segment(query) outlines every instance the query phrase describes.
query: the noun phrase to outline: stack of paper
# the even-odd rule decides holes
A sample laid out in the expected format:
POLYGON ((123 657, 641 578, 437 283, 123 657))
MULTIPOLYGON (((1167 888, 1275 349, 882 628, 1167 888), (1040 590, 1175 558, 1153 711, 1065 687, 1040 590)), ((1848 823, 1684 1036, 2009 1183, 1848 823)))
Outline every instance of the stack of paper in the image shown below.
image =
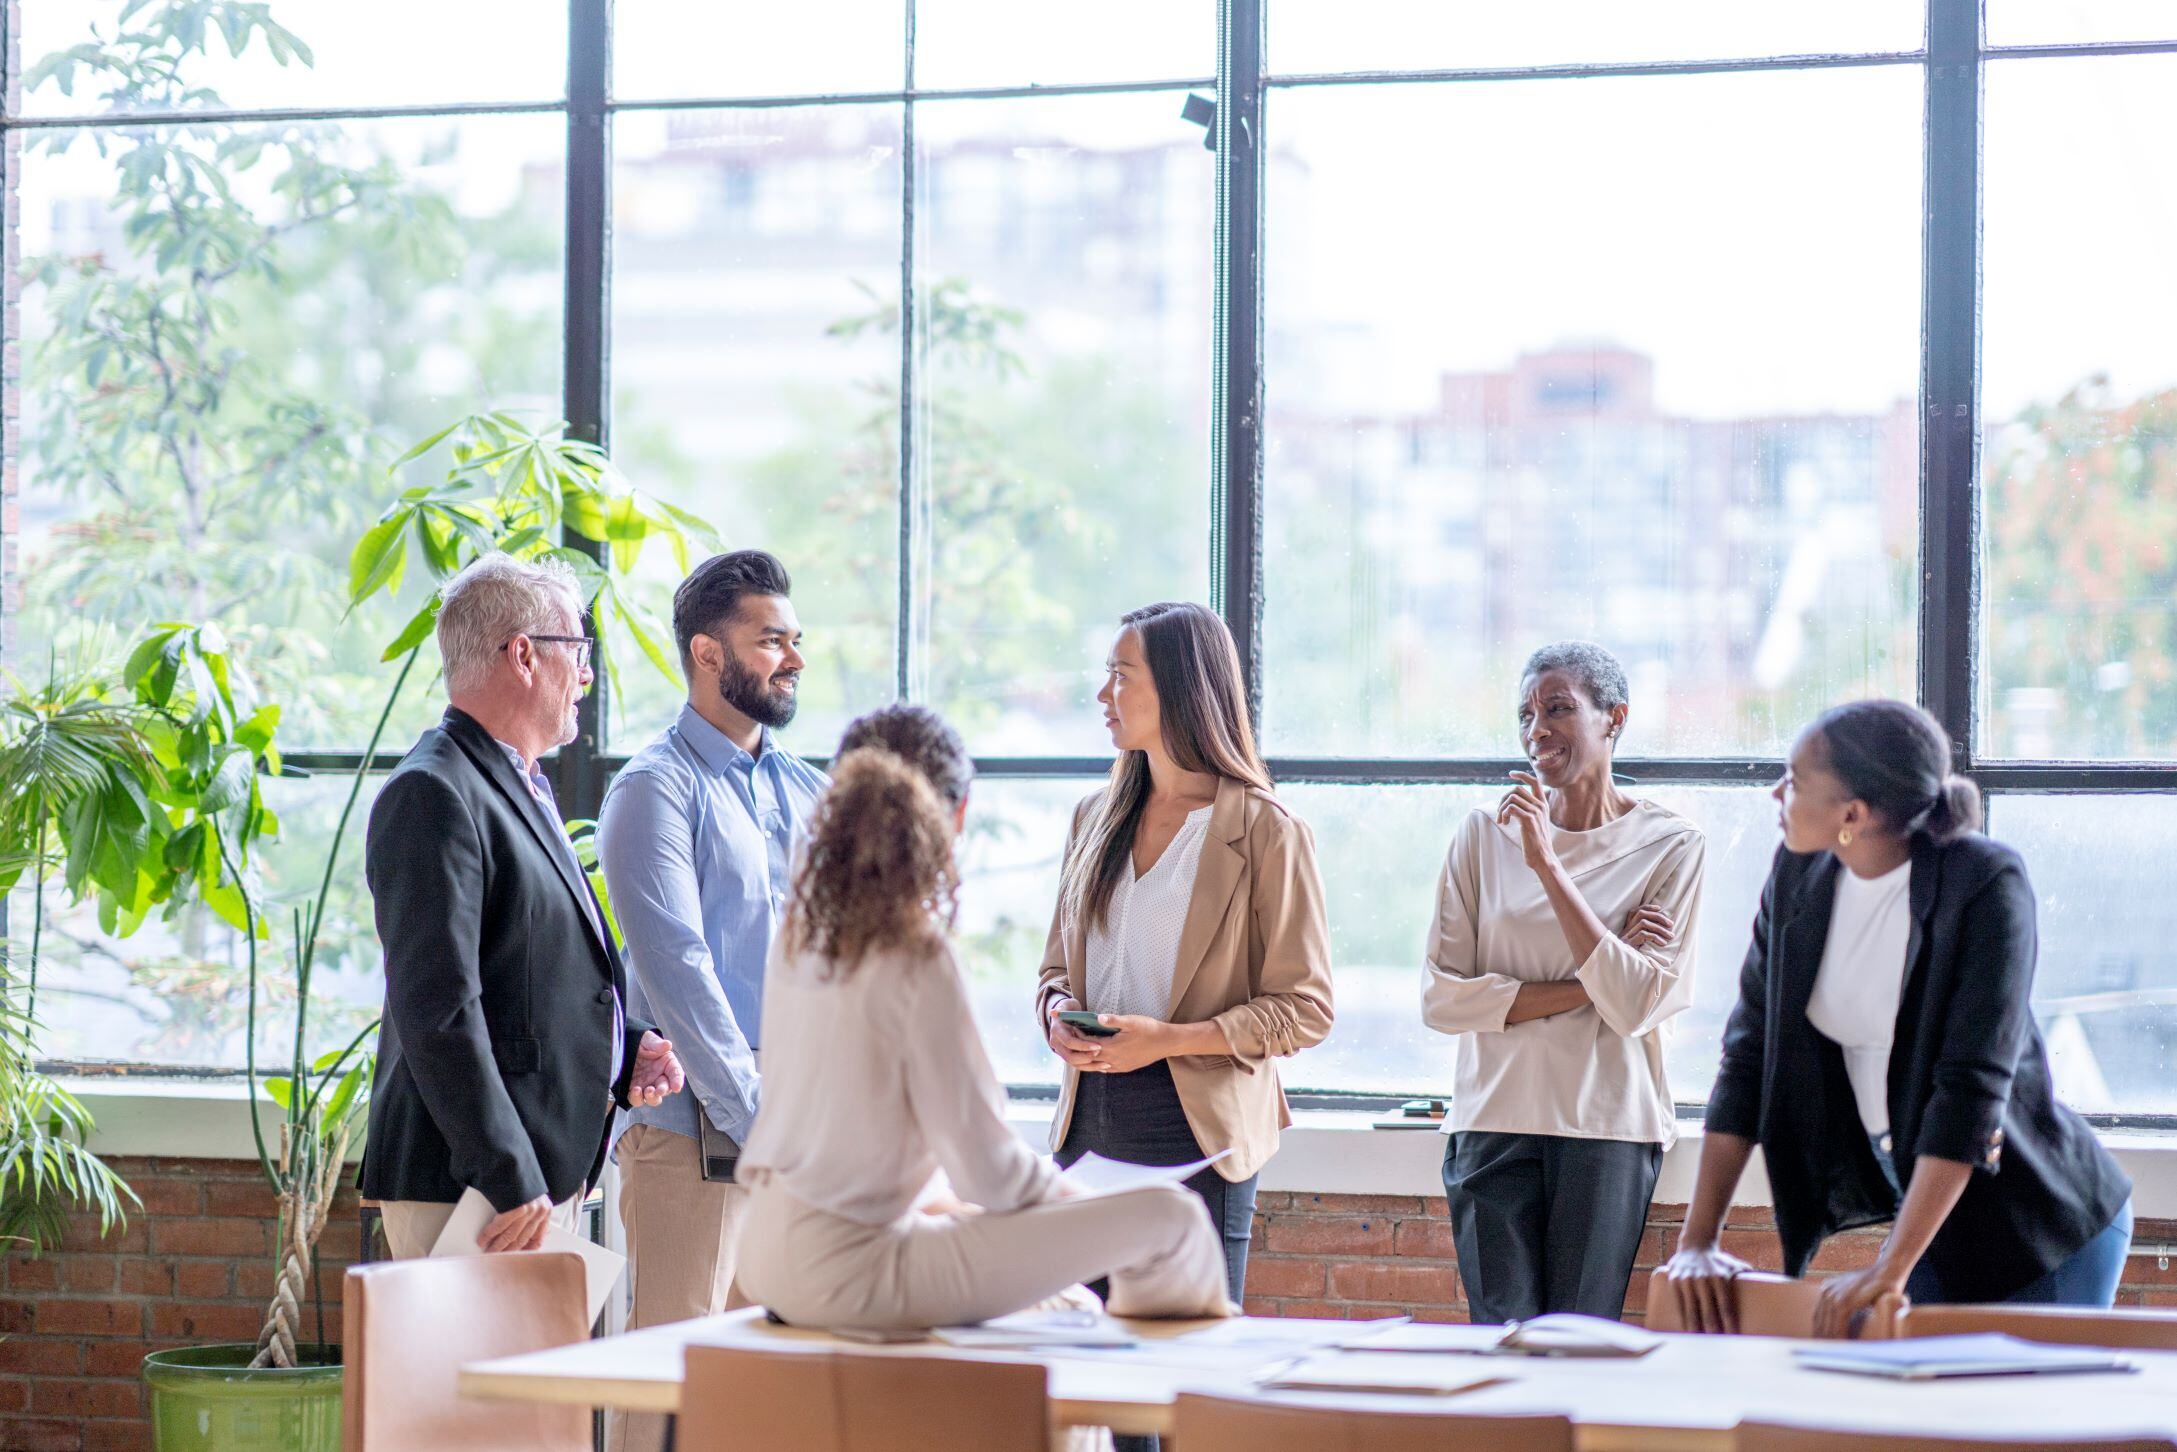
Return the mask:
POLYGON ((1062 1308, 1053 1310, 1027 1311, 997 1317, 975 1325, 938 1328, 931 1334, 950 1345, 965 1349, 1004 1349, 1058 1347, 1121 1347, 1133 1345, 1138 1338, 1097 1312, 1062 1308))
POLYGON ((1796 1363, 1804 1367, 1906 1380, 1927 1380, 1970 1376, 2136 1372, 2136 1364, 2112 1351, 2094 1348, 2052 1346, 2027 1342, 1998 1332, 1802 1348, 1794 1351, 1796 1363))
POLYGON ((1331 1351, 1308 1356, 1259 1380, 1257 1385, 1264 1390, 1351 1391, 1414 1395, 1447 1395, 1496 1384, 1503 1378, 1473 1368, 1408 1354, 1362 1351, 1331 1351))

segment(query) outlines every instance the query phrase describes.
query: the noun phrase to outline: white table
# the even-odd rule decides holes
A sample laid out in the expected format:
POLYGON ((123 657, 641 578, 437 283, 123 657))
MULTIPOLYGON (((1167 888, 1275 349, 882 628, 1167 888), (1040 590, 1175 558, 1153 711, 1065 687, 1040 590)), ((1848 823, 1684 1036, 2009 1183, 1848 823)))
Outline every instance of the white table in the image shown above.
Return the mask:
MULTIPOLYGON (((1446 1398, 1363 1397, 1354 1404, 1494 1414, 1553 1413, 1573 1418, 1580 1452, 1729 1452, 1732 1430, 1742 1419, 1793 1422, 1855 1431, 2008 1437, 2177 1436, 2177 1353, 2126 1352, 2142 1369, 2133 1374, 1991 1378, 1907 1385, 1798 1369, 1789 1358, 1794 1341, 1749 1337, 1670 1336, 1648 1357, 1624 1360, 1473 1359, 1474 1366, 1503 1376, 1502 1384, 1446 1398)), ((1038 1362, 1049 1367, 1054 1417, 1061 1425, 1097 1425, 1132 1434, 1169 1431, 1172 1399, 1179 1390, 1245 1390, 1242 1374, 1159 1366, 1153 1346, 1122 1362, 1059 1352, 962 1352, 935 1342, 872 1347, 766 1322, 757 1310, 745 1310, 463 1367, 459 1387, 470 1398, 661 1412, 678 1411, 684 1346, 693 1342, 780 1349, 829 1347, 873 1356, 941 1355, 1038 1362)), ((1154 1341, 1212 1322, 1139 1322, 1133 1329, 1154 1341)))

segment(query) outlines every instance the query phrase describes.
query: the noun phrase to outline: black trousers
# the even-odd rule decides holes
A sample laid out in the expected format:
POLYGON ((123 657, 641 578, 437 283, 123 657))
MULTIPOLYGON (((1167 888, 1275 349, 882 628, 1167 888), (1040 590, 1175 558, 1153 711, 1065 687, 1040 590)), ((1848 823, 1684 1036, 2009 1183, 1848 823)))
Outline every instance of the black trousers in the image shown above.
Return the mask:
POLYGON ((1662 1158, 1660 1144, 1541 1135, 1468 1131, 1447 1137, 1443 1173, 1458 1265, 1473 1323, 1502 1323, 1554 1312, 1575 1312, 1613 1319, 1620 1318, 1662 1158))
MULTIPOLYGON (((1111 1159, 1150 1165, 1184 1164, 1205 1156, 1187 1122, 1167 1063, 1161 1061, 1125 1074, 1082 1074, 1067 1135, 1055 1158, 1064 1167, 1091 1151, 1111 1159)), ((1183 1185, 1203 1200, 1222 1241, 1227 1270, 1228 1294, 1235 1303, 1243 1299, 1244 1279, 1259 1175, 1237 1183, 1225 1180, 1212 1165, 1186 1180, 1183 1185)), ((1103 1285, 1092 1286, 1102 1296, 1103 1285)))
MULTIPOLYGON (((1055 1158, 1066 1167, 1091 1151, 1112 1159, 1142 1164, 1185 1164, 1205 1155, 1188 1125, 1166 1062, 1161 1061, 1125 1074, 1081 1074, 1069 1130, 1055 1158)), ((1238 1183, 1226 1181, 1212 1165, 1186 1180, 1183 1185, 1203 1200, 1223 1244, 1230 1299, 1241 1302, 1259 1175, 1238 1183)), ((1153 1436, 1115 1435, 1114 1452, 1155 1452, 1160 1440, 1153 1436)), ((1107 1283, 1098 1281, 1089 1287, 1100 1297, 1107 1295, 1107 1283)))

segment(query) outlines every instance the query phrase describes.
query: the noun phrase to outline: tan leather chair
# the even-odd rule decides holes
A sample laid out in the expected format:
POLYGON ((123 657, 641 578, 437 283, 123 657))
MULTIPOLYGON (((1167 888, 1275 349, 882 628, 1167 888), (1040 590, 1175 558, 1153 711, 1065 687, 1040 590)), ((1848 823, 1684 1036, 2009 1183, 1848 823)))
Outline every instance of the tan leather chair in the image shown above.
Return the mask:
POLYGON ((2115 1310, 1999 1305, 1935 1305, 1910 1308, 1902 1317, 1898 1335, 1913 1337, 1990 1332, 2006 1333, 2024 1340, 2050 1344, 2070 1344, 2148 1350, 2177 1350, 2177 1312, 2136 1309, 2115 1310))
MULTIPOLYGON (((1741 1334, 1799 1338, 1812 1338, 1815 1312, 1822 1284, 1820 1279, 1797 1279, 1766 1273, 1746 1272, 1731 1281, 1741 1334)), ((1682 1332, 1692 1329, 1683 1321, 1675 1292, 1664 1267, 1650 1273, 1645 1310, 1645 1327, 1657 1332, 1682 1332)), ((1865 1316, 1854 1339, 1879 1340, 1893 1338, 1906 1302, 1898 1296, 1884 1296, 1865 1316)))
POLYGON ((1482 1452, 1571 1452, 1575 1445, 1572 1423, 1564 1417, 1463 1415, 1453 1410, 1410 1411, 1333 1407, 1241 1397, 1187 1393, 1177 1397, 1172 1445, 1179 1452, 1446 1452, 1453 1448, 1482 1452))
POLYGON ((1052 1444, 1046 1368, 1036 1365, 828 1350, 770 1351, 692 1344, 686 1347, 676 1448, 682 1452, 936 1452, 1047 1452, 1052 1444))
POLYGON ((2173 1452, 2173 1443, 2160 1439, 2096 1440, 2052 1442, 2046 1438, 2011 1440, 1998 1437, 1947 1438, 1874 1434, 1745 1423, 1734 1432, 1734 1452, 2173 1452))
POLYGON ((584 1340, 589 1333, 583 1261, 573 1254, 536 1252, 386 1262, 350 1267, 344 1281, 345 1379, 342 1452, 590 1452, 591 1416, 586 1408, 472 1401, 458 1395, 458 1371, 464 1363, 543 1350, 584 1340))

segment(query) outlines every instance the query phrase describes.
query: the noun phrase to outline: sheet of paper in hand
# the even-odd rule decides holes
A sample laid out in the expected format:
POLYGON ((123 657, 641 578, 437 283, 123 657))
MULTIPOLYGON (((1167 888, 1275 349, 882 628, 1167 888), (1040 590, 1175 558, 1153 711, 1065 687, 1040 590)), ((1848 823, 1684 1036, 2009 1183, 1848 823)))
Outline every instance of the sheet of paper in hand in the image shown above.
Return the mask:
MULTIPOLYGON (((625 1269, 627 1258, 555 1224, 548 1226, 540 1250, 577 1254, 584 1263, 589 1321, 594 1324, 625 1269)), ((477 1236, 497 1214, 479 1191, 469 1187, 430 1252, 431 1258, 482 1254, 477 1236)))

